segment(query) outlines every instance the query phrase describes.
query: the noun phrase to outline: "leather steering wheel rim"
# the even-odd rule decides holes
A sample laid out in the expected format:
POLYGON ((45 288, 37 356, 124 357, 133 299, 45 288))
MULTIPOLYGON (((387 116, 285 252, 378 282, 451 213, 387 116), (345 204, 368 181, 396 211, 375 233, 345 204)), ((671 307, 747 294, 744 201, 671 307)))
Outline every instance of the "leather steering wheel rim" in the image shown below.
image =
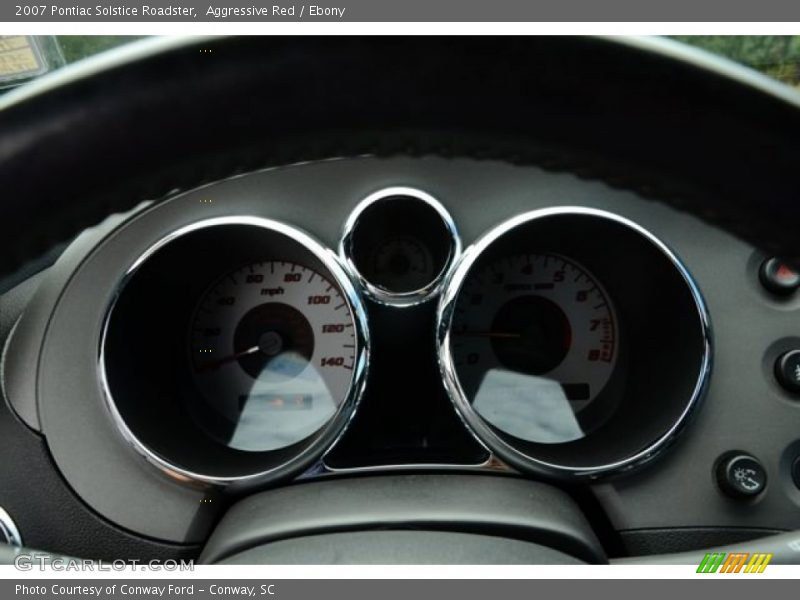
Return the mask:
POLYGON ((687 51, 665 40, 544 37, 241 38, 150 40, 54 74, 0 99, 0 189, 7 190, 0 208, 0 276, 114 212, 126 211, 141 201, 255 168, 340 156, 407 154, 469 157, 538 165, 597 178, 687 211, 770 252, 800 263, 800 190, 796 174, 800 142, 800 102, 790 90, 746 70, 687 51))

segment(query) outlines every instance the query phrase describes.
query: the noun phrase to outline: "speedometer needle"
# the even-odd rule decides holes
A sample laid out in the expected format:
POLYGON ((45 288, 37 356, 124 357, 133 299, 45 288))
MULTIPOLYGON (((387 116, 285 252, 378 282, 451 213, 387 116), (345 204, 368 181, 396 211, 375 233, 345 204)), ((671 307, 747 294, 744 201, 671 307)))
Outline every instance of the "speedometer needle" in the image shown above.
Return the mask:
POLYGON ((216 360, 207 362, 201 365, 197 368, 197 372, 204 372, 216 369, 231 362, 234 362, 242 357, 254 354, 260 351, 260 346, 256 345, 247 349, 230 355, 216 360))
POLYGON ((455 333, 460 336, 477 337, 499 338, 508 339, 522 338, 522 334, 518 333, 486 331, 462 331, 455 333))

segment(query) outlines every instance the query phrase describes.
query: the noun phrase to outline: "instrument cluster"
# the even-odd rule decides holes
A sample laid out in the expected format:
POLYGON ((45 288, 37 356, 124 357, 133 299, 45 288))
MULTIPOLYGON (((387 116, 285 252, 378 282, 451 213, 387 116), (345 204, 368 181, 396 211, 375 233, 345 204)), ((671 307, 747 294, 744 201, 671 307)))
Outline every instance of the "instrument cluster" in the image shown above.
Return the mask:
POLYGON ((637 224, 608 211, 570 206, 539 209, 498 223, 464 250, 456 223, 443 202, 420 189, 390 186, 360 200, 344 223, 337 253, 287 222, 253 217, 216 217, 183 227, 159 240, 131 265, 106 315, 100 350, 100 372, 107 405, 120 432, 137 451, 170 475, 204 483, 261 482, 299 474, 321 460, 329 470, 457 463, 550 475, 594 477, 635 467, 652 458, 676 436, 702 398, 710 368, 711 352, 708 314, 698 288, 678 257, 662 242, 637 224))

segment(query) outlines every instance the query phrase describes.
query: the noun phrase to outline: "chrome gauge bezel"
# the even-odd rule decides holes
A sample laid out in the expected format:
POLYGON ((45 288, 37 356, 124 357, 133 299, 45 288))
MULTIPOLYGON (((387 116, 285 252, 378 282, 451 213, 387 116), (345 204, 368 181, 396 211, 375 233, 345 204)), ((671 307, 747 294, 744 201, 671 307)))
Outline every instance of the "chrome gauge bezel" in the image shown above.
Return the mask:
POLYGON ((461 238, 454 220, 445 207, 430 194, 412 187, 395 186, 384 188, 369 195, 359 202, 348 217, 343 227, 343 232, 339 243, 338 254, 346 269, 352 278, 364 292, 366 296, 378 303, 389 306, 404 307, 414 306, 435 298, 441 291, 454 266, 461 255, 462 247, 461 238), (446 263, 431 282, 420 288, 406 292, 392 292, 370 282, 360 271, 355 262, 353 255, 354 231, 363 212, 374 204, 392 197, 406 197, 421 201, 434 210, 440 218, 450 240, 450 253, 446 263))
POLYGON ((365 307, 357 290, 335 252, 305 232, 289 224, 261 217, 247 216, 226 216, 206 219, 181 227, 158 240, 139 256, 127 270, 118 285, 114 297, 105 310, 98 351, 97 368, 99 383, 106 408, 119 434, 141 457, 174 480, 189 483, 224 486, 236 483, 261 482, 280 476, 296 475, 322 457, 340 439, 354 415, 364 390, 369 364, 369 351, 370 341, 365 307), (129 427, 116 404, 108 380, 105 351, 109 325, 115 307, 128 282, 134 277, 141 267, 165 246, 185 236, 204 229, 229 226, 249 226, 259 228, 269 233, 287 237, 297 243, 314 256, 327 269, 331 279, 340 289, 354 322, 355 338, 355 357, 351 381, 346 396, 330 420, 317 431, 311 441, 290 457, 273 467, 244 475, 220 476, 185 468, 149 448, 129 427))
POLYGON ((641 466, 656 457, 676 439, 701 403, 709 382, 712 362, 712 339, 709 313, 697 283, 683 263, 670 248, 651 232, 630 220, 608 211, 578 206, 560 206, 536 210, 516 216, 491 229, 465 250, 446 282, 437 307, 436 326, 436 341, 439 366, 446 390, 457 412, 467 428, 480 443, 499 458, 517 469, 564 477, 591 478, 616 474, 641 466), (678 417, 664 433, 640 450, 616 461, 577 467, 544 460, 518 449, 502 438, 472 406, 460 383, 451 347, 451 329, 454 313, 461 289, 476 262, 490 246, 512 230, 538 220, 559 215, 577 215, 609 220, 632 230, 643 237, 664 255, 680 275, 690 292, 697 314, 703 348, 694 389, 678 417))
POLYGON ((16 524, 9 514, 0 505, 0 534, 6 541, 10 545, 18 548, 23 546, 22 538, 16 524))

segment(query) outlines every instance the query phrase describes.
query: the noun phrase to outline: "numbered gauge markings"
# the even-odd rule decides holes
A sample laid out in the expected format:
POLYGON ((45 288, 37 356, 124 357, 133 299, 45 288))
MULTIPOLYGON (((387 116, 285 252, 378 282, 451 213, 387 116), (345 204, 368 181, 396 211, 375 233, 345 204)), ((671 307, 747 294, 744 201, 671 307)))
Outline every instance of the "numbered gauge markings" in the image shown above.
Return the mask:
POLYGON ((339 289, 318 271, 292 261, 269 261, 249 264, 217 280, 201 298, 192 319, 190 338, 192 378, 205 402, 193 407, 196 419, 212 437, 231 448, 248 451, 263 451, 286 447, 311 435, 331 418, 347 394, 356 357, 356 336, 353 316, 339 289))
POLYGON ((556 254, 521 254, 504 258, 475 271, 466 279, 455 307, 452 328, 452 349, 454 363, 463 388, 477 412, 499 429, 526 440, 541 442, 562 442, 583 437, 582 429, 573 415, 588 406, 606 386, 614 370, 617 356, 617 330, 614 309, 604 289, 585 268, 574 261, 556 254))

